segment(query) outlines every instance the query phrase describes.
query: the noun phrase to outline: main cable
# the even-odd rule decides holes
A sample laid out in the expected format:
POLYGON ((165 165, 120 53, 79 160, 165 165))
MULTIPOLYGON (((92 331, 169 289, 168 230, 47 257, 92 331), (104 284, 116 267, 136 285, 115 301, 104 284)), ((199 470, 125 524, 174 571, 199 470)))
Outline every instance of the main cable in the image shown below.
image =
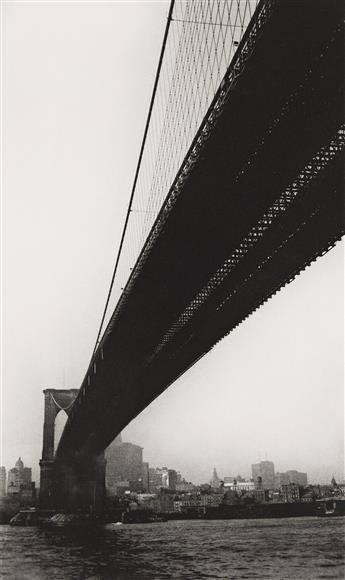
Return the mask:
POLYGON ((98 346, 104 322, 110 299, 121 255, 123 245, 131 211, 134 196, 144 150, 149 127, 154 103, 163 60, 170 26, 172 20, 172 16, 175 0, 171 0, 162 46, 161 50, 151 99, 141 147, 133 184, 123 229, 114 269, 104 309, 97 337, 92 355, 92 359, 98 346))

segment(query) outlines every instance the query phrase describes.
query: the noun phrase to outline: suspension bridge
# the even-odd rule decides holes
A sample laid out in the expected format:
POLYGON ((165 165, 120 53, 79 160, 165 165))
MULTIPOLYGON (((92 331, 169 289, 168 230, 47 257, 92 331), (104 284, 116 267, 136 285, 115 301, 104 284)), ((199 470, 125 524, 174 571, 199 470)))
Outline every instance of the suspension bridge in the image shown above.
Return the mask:
POLYGON ((89 506, 91 494, 101 500, 104 471, 103 452, 116 435, 144 408, 263 303, 339 240, 344 233, 343 202, 344 99, 343 3, 338 0, 189 0, 171 3, 141 150, 115 267, 93 355, 79 391, 74 393, 72 407, 68 394, 63 393, 63 403, 69 407, 68 419, 55 456, 50 445, 44 449, 41 462, 41 505, 89 506))

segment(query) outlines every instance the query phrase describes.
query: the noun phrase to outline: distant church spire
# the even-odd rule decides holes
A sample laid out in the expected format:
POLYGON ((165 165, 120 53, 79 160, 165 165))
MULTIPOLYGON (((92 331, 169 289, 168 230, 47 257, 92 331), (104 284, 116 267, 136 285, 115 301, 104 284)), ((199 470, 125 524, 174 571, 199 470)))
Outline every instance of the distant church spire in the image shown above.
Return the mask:
POLYGON ((218 487, 220 483, 221 480, 220 479, 218 476, 216 468, 214 466, 211 482, 210 482, 212 487, 218 487))
POLYGON ((334 476, 333 474, 332 478, 331 483, 334 489, 336 489, 338 486, 334 476))

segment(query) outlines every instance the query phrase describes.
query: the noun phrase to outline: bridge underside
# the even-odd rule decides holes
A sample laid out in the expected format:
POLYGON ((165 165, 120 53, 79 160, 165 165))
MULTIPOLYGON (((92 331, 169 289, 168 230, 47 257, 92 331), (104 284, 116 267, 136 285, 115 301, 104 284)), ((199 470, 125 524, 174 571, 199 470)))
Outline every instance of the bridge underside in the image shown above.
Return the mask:
POLYGON ((343 8, 340 0, 283 0, 261 2, 209 112, 151 233, 116 309, 80 391, 60 443, 58 458, 100 453, 115 435, 181 374, 272 295, 317 257, 328 250, 344 234, 342 192, 344 131, 343 124, 343 8))

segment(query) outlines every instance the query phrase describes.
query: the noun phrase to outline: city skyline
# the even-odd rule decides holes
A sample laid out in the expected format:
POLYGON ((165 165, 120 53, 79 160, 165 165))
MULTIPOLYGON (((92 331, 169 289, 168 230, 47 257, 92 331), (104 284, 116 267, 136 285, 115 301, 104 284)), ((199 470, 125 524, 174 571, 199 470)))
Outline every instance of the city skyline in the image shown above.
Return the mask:
MULTIPOLYGON (((144 448, 134 443, 127 441, 123 441, 121 433, 119 434, 106 450, 105 453, 106 460, 110 467, 110 475, 114 469, 113 463, 114 459, 112 456, 115 444, 115 450, 119 443, 125 450, 125 455, 129 454, 129 459, 133 454, 132 448, 137 448, 140 453, 140 462, 148 468, 156 470, 173 470, 185 481, 197 485, 208 483, 216 478, 220 482, 226 482, 227 480, 252 481, 257 481, 259 475, 264 480, 264 475, 260 469, 261 465, 265 469, 273 470, 273 478, 282 478, 282 476, 293 477, 294 475, 303 476, 304 481, 304 485, 314 484, 328 484, 333 478, 336 479, 334 472, 328 481, 310 481, 307 483, 307 473, 296 470, 292 464, 289 469, 283 470, 278 467, 275 462, 266 458, 258 463, 249 465, 246 471, 240 473, 235 469, 230 473, 229 471, 219 474, 216 465, 212 469, 210 463, 209 470, 209 478, 202 481, 189 481, 185 478, 185 474, 175 469, 174 465, 167 467, 163 461, 160 467, 156 465, 152 466, 149 462, 145 461, 143 456, 144 448)), ((22 468, 30 473, 30 481, 31 479, 31 473, 36 467, 25 465, 20 455, 19 458, 11 469, 5 465, 0 465, 0 469, 3 477, 8 480, 8 476, 13 469, 17 469, 19 462, 22 468)), ((345 477, 339 477, 338 481, 344 483, 345 477)), ((39 485, 39 478, 33 482, 39 485)), ((7 481, 5 488, 9 485, 7 481)), ((271 479, 270 474, 267 479, 271 479)), ((123 460, 120 460, 121 465, 123 460)))
MULTIPOLYGON (((274 463, 266 460, 251 466, 253 477, 245 479, 241 475, 220 477, 215 466, 211 478, 203 483, 188 482, 183 475, 170 466, 154 467, 143 461, 143 448, 135 444, 123 441, 120 434, 107 449, 105 459, 103 509, 107 519, 112 520, 121 517, 122 523, 136 522, 165 521, 169 518, 176 519, 208 517, 271 517, 321 515, 328 505, 339 514, 343 513, 345 486, 345 481, 337 481, 334 477, 325 485, 315 482, 308 482, 307 473, 291 470, 284 473, 276 471, 274 463)), ((6 468, 0 465, 0 514, 2 523, 8 521, 16 510, 21 509, 9 523, 23 522, 25 518, 33 518, 32 523, 37 522, 38 504, 42 510, 42 501, 46 501, 45 494, 45 475, 41 482, 40 492, 31 477, 32 470, 19 457, 14 467, 8 470, 7 483, 6 487, 6 468)), ((57 518, 71 517, 71 515, 56 514, 57 518)))
MULTIPOLYGON (((90 358, 111 273, 136 162, 166 18, 167 3, 122 6, 121 15, 116 4, 84 7, 81 27, 79 5, 32 4, 6 6, 8 67, 5 72, 6 112, 4 117, 6 148, 4 203, 4 332, 2 391, 2 464, 13 465, 19 454, 34 468, 34 479, 38 481, 38 462, 42 449, 43 388, 79 388, 90 358), (65 38, 63 47, 54 34, 58 29, 65 38), (137 60, 138 50, 141 55, 140 67, 137 60)), ((124 430, 124 438, 143 446, 148 462, 157 465, 172 464, 191 480, 204 482, 211 459, 221 472, 244 472, 245 466, 266 457, 282 461, 282 471, 293 468, 309 472, 311 480, 329 481, 331 476, 343 479, 343 243, 321 258, 263 306, 164 393, 124 430)))

